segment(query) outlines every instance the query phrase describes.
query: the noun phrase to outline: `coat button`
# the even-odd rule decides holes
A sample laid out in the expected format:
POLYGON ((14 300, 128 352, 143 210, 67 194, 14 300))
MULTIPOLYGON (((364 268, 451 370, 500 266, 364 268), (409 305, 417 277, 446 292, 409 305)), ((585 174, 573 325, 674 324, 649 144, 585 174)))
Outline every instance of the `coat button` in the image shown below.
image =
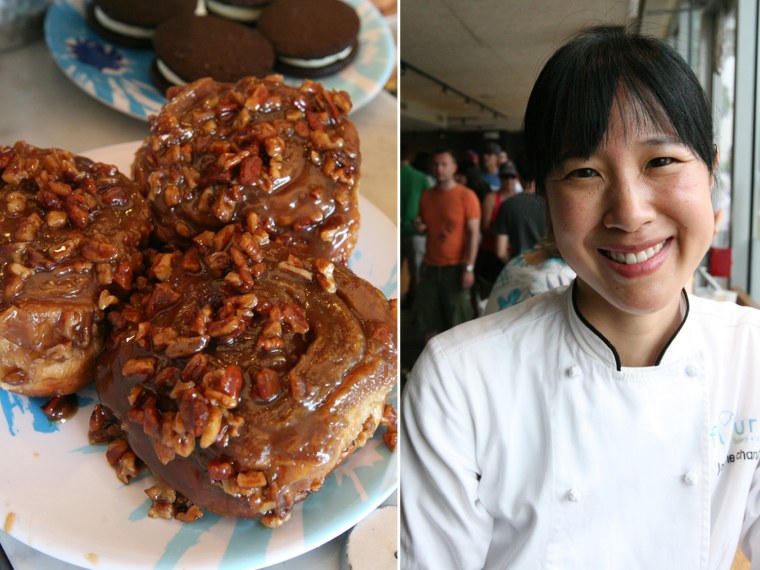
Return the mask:
POLYGON ((580 376, 581 376, 581 370, 579 366, 575 365, 573 365, 566 370, 566 375, 570 378, 576 378, 580 376))
POLYGON ((692 364, 688 364, 686 368, 686 374, 691 377, 694 377, 698 375, 698 370, 696 366, 692 364))
POLYGON ((571 501, 572 502, 579 502, 581 499, 581 494, 579 490, 574 488, 572 488, 567 491, 566 496, 567 500, 571 501))
POLYGON ((698 478, 697 474, 693 471, 687 471, 683 476, 683 483, 689 486, 693 486, 697 484, 698 478))

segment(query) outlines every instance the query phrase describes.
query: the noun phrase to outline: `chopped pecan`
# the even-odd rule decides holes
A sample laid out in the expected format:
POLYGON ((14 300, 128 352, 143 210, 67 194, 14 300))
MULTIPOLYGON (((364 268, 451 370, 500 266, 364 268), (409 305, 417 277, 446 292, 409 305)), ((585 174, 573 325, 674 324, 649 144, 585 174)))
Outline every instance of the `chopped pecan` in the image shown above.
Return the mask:
POLYGON ((171 276, 172 272, 173 255, 170 253, 159 253, 154 258, 151 266, 151 270, 154 276, 160 281, 166 281, 171 276))
POLYGON ((191 388, 182 392, 179 403, 179 413, 188 432, 194 436, 201 436, 206 426, 210 420, 210 405, 197 389, 191 388))
POLYGON ((118 247, 114 244, 89 239, 85 239, 81 248, 81 252, 84 258, 93 262, 103 262, 113 260, 119 253, 118 247))
POLYGON ((106 458, 109 464, 115 469, 117 477, 122 483, 127 484, 138 474, 138 460, 136 456, 125 439, 122 438, 111 441, 108 445, 106 453, 106 458))
POLYGON ((123 364, 121 372, 123 376, 136 378, 140 380, 141 382, 153 377, 155 373, 156 362, 154 358, 150 357, 143 358, 133 358, 128 360, 123 364))
POLYGON ((10 274, 20 277, 24 280, 28 279, 32 275, 34 274, 34 270, 19 263, 11 263, 7 265, 7 269, 10 274))
POLYGON ((75 239, 69 239, 50 245, 47 250, 47 254, 53 261, 60 262, 71 257, 74 253, 80 241, 75 239))
POLYGON ((154 349, 159 350, 166 348, 171 343, 177 340, 180 335, 178 331, 171 326, 161 327, 155 326, 157 327, 152 327, 151 334, 154 349))
POLYGON ((174 184, 167 184, 165 188, 164 187, 163 198, 164 202, 167 207, 171 208, 180 204, 182 198, 181 193, 178 187, 174 184))
POLYGON ((233 465, 229 462, 218 458, 210 461, 209 460, 208 469, 209 476, 212 481, 220 481, 235 478, 237 474, 233 465))
POLYGON ((6 277, 3 290, 4 297, 7 299, 10 299, 17 295, 21 293, 24 288, 24 281, 20 276, 10 275, 6 277))
POLYGON ((114 280, 114 273, 112 265, 108 263, 103 262, 95 264, 96 278, 100 285, 110 285, 114 280))
POLYGON ((118 303, 118 299, 110 293, 107 289, 103 289, 100 294, 98 300, 98 307, 100 310, 104 310, 113 305, 118 303))
MULTIPOLYGON (((180 390, 181 380, 181 369, 175 366, 165 366, 157 372, 153 380, 157 390, 161 393, 169 393, 172 398, 176 398, 175 390, 180 390)), ((191 382, 188 387, 195 386, 191 382)))
POLYGON ((241 161, 238 179, 240 183, 245 186, 252 186, 258 183, 262 168, 263 163, 261 158, 258 156, 248 156, 241 161))
POLYGON ((274 337, 268 338, 261 334, 257 340, 257 348, 268 352, 273 351, 281 350, 285 348, 285 341, 280 337, 274 337))
POLYGON ((209 406, 208 421, 203 428, 200 438, 200 447, 205 449, 216 443, 222 429, 222 412, 220 408, 216 406, 209 406))
POLYGON ((246 489, 258 488, 263 487, 267 484, 267 481, 265 473, 260 471, 249 471, 245 472, 239 472, 236 478, 236 482, 239 487, 246 489))
POLYGON ((126 260, 119 261, 113 274, 113 281, 125 291, 129 291, 132 287, 134 269, 130 262, 126 260))
POLYGON ((383 435, 383 439, 387 447, 392 451, 394 450, 397 444, 398 432, 398 426, 397 413, 394 407, 390 404, 386 404, 384 408, 381 420, 380 425, 386 427, 386 431, 383 435))
POLYGON ((211 402, 228 409, 236 407, 239 402, 244 380, 243 374, 238 366, 230 364, 223 369, 214 370, 205 374, 201 384, 204 396, 211 402))
POLYGON ((152 504, 148 511, 148 515, 152 518, 159 518, 170 519, 174 517, 175 511, 174 503, 177 498, 177 494, 175 490, 162 483, 157 484, 145 490, 145 492, 151 500, 152 504))
POLYGON ((158 283, 154 288, 150 296, 146 309, 146 313, 149 318, 155 315, 161 310, 177 303, 181 297, 171 286, 165 283, 158 283))
POLYGON ((206 304, 199 310, 197 315, 192 320, 190 324, 190 330, 199 335, 207 334, 209 324, 212 322, 213 316, 213 310, 210 305, 206 304))
POLYGON ((281 310, 283 319, 291 328, 296 334, 303 334, 309 331, 310 327, 308 320, 306 318, 306 311, 302 306, 287 302, 283 304, 281 310))
POLYGON ((309 388, 304 378, 292 370, 288 375, 288 380, 289 382, 291 395, 296 401, 301 402, 307 398, 310 392, 309 388))
POLYGON ((210 337, 231 336, 241 333, 244 329, 244 323, 236 316, 232 316, 221 320, 212 322, 208 325, 208 334, 210 337))
POLYGON ((337 290, 337 284, 334 275, 334 264, 326 259, 318 258, 314 264, 318 272, 317 281, 319 283, 323 290, 329 293, 335 293, 337 290))
POLYGON ((34 240, 38 233, 43 223, 41 217, 36 213, 32 213, 20 222, 14 234, 15 240, 19 242, 30 242, 34 240))
POLYGON ((106 443, 123 436, 123 432, 120 422, 112 412, 106 407, 101 404, 96 404, 91 415, 89 421, 88 436, 90 444, 95 444, 106 443))
POLYGON ((208 370, 208 357, 203 354, 199 353, 192 356, 188 361, 182 371, 182 380, 187 382, 200 383, 203 377, 208 370))
POLYGON ((6 211, 9 216, 16 216, 22 214, 27 205, 27 196, 20 192, 15 191, 7 194, 6 211))
POLYGON ((252 371, 251 375, 254 381, 252 388, 254 399, 266 402, 273 400, 281 391, 279 375, 276 371, 270 368, 264 368, 260 370, 252 371))
POLYGON ((77 205, 73 205, 66 203, 64 206, 68 218, 74 226, 80 229, 86 228, 89 224, 90 219, 89 216, 89 212, 77 205))
POLYGON ((165 353, 169 358, 181 358, 190 356, 201 351, 207 346, 210 339, 209 335, 201 335, 192 337, 180 336, 170 342, 166 348, 165 353))
POLYGON ((312 272, 284 261, 283 261, 278 264, 278 267, 282 270, 301 277, 308 281, 312 280, 314 276, 312 272))
POLYGON ((254 211, 249 211, 246 215, 245 219, 246 221, 246 225, 245 227, 248 233, 252 233, 256 231, 260 223, 258 214, 254 211))

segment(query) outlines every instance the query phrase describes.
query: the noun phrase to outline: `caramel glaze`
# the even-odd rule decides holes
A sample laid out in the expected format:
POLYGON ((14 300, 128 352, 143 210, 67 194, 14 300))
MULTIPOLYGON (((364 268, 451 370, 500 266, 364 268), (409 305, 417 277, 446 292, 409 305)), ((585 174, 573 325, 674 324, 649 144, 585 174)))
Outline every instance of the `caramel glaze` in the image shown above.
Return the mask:
POLYGON ((126 294, 142 264, 141 247, 146 243, 151 227, 150 209, 134 184, 113 166, 95 162, 59 149, 39 149, 20 141, 12 146, 0 146, 0 387, 32 396, 49 396, 73 393, 92 380, 93 359, 104 344, 104 309, 109 303, 126 294))
POLYGON ((169 92, 171 100, 150 122, 150 134, 137 152, 133 166, 133 176, 153 206, 157 221, 156 236, 161 243, 184 247, 200 232, 209 229, 216 230, 229 222, 242 221, 253 211, 273 239, 305 253, 346 263, 355 244, 359 228, 358 187, 360 160, 359 141, 355 127, 346 116, 352 105, 346 92, 325 91, 321 85, 307 81, 299 88, 287 86, 278 75, 262 79, 247 77, 232 85, 204 79, 169 92))
MULTIPOLYGON (((396 377, 396 302, 387 300, 381 292, 340 264, 334 264, 334 292, 330 292, 332 280, 316 279, 326 261, 300 255, 274 242, 261 245, 260 261, 248 261, 258 271, 251 285, 235 288, 226 277, 230 270, 210 270, 208 261, 218 262, 218 251, 212 247, 200 255, 202 269, 190 272, 182 268, 195 265, 197 245, 183 254, 173 253, 171 274, 159 286, 173 290, 177 301, 154 312, 151 302, 160 283, 154 277, 130 303, 113 312, 114 332, 98 366, 96 384, 101 401, 121 419, 130 445, 158 479, 186 496, 199 507, 228 517, 264 517, 264 524, 275 527, 287 519, 293 504, 319 488, 327 475, 352 451, 370 437, 378 425, 383 405, 396 377), (134 421, 134 407, 128 399, 138 385, 156 396, 160 418, 182 415, 186 429, 189 415, 182 413, 178 390, 199 358, 207 364, 189 385, 202 392, 205 381, 197 378, 232 365, 243 374, 243 385, 230 412, 244 420, 236 435, 219 437, 212 445, 202 449, 198 437, 188 458, 175 453, 162 460, 162 445, 146 434, 147 424, 134 421), (242 294, 253 294, 257 300, 244 328, 229 336, 213 337, 198 352, 178 358, 167 357, 169 349, 155 348, 156 332, 171 326, 183 337, 199 333, 197 316, 212 307, 216 315, 225 302, 242 294), (226 488, 210 474, 210 465, 221 462, 230 465, 233 473, 264 473, 266 484, 248 495, 237 487, 226 488), (289 311, 294 306, 303 308, 304 321, 283 319, 279 336, 285 342, 271 351, 262 347, 261 337, 271 335, 272 316, 289 311), (256 374, 263 369, 276 370, 276 393, 264 402, 256 385, 256 374), (145 374, 123 374, 133 369, 129 363, 151 359, 156 365, 145 374), (163 379, 172 366, 177 372, 171 381, 163 379), (293 273, 293 264, 302 265, 303 272, 293 273)), ((232 245, 242 233, 241 227, 236 227, 232 245)), ((154 268, 163 265, 154 257, 154 268)), ((199 237, 208 244, 211 238, 199 237)))

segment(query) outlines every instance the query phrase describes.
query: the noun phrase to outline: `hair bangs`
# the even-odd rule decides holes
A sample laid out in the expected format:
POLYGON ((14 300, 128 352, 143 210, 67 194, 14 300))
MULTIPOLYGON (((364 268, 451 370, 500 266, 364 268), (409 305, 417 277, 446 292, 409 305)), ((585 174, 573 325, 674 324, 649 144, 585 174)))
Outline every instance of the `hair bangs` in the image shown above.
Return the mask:
POLYGON ((607 132, 611 112, 615 106, 634 129, 657 129, 676 137, 689 147, 713 170, 715 151, 712 141, 712 119, 709 105, 702 89, 692 71, 678 54, 660 40, 627 34, 623 28, 603 27, 587 32, 558 50, 546 64, 536 82, 526 109, 524 133, 526 145, 526 178, 535 182, 537 191, 544 194, 546 177, 568 157, 590 157, 603 142, 607 132))

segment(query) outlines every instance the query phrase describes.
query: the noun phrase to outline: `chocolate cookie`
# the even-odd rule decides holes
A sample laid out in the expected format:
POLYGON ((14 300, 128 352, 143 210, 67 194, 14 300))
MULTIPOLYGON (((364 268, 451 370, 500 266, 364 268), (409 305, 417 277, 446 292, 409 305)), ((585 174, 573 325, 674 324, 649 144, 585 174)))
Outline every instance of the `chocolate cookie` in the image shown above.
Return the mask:
POLYGON ((159 26, 153 38, 153 44, 157 58, 152 79, 160 89, 165 89, 170 85, 181 85, 208 76, 219 82, 234 82, 245 76, 263 77, 272 71, 274 60, 274 51, 269 41, 259 32, 244 25, 214 16, 198 16, 191 14, 172 18, 159 26))
POLYGON ((256 22, 259 18, 264 7, 270 3, 270 0, 206 0, 206 6, 207 10, 215 15, 229 19, 248 24, 256 22))
POLYGON ((357 53, 360 22, 358 15, 352 7, 339 0, 278 0, 264 9, 258 23, 258 28, 273 44, 277 57, 276 66, 278 70, 285 74, 311 78, 320 77, 334 73, 348 66, 357 53))
POLYGON ((166 20, 178 14, 193 14, 196 4, 196 0, 93 0, 87 6, 87 22, 97 33, 107 40, 129 47, 150 47, 152 38, 157 26, 166 20))

